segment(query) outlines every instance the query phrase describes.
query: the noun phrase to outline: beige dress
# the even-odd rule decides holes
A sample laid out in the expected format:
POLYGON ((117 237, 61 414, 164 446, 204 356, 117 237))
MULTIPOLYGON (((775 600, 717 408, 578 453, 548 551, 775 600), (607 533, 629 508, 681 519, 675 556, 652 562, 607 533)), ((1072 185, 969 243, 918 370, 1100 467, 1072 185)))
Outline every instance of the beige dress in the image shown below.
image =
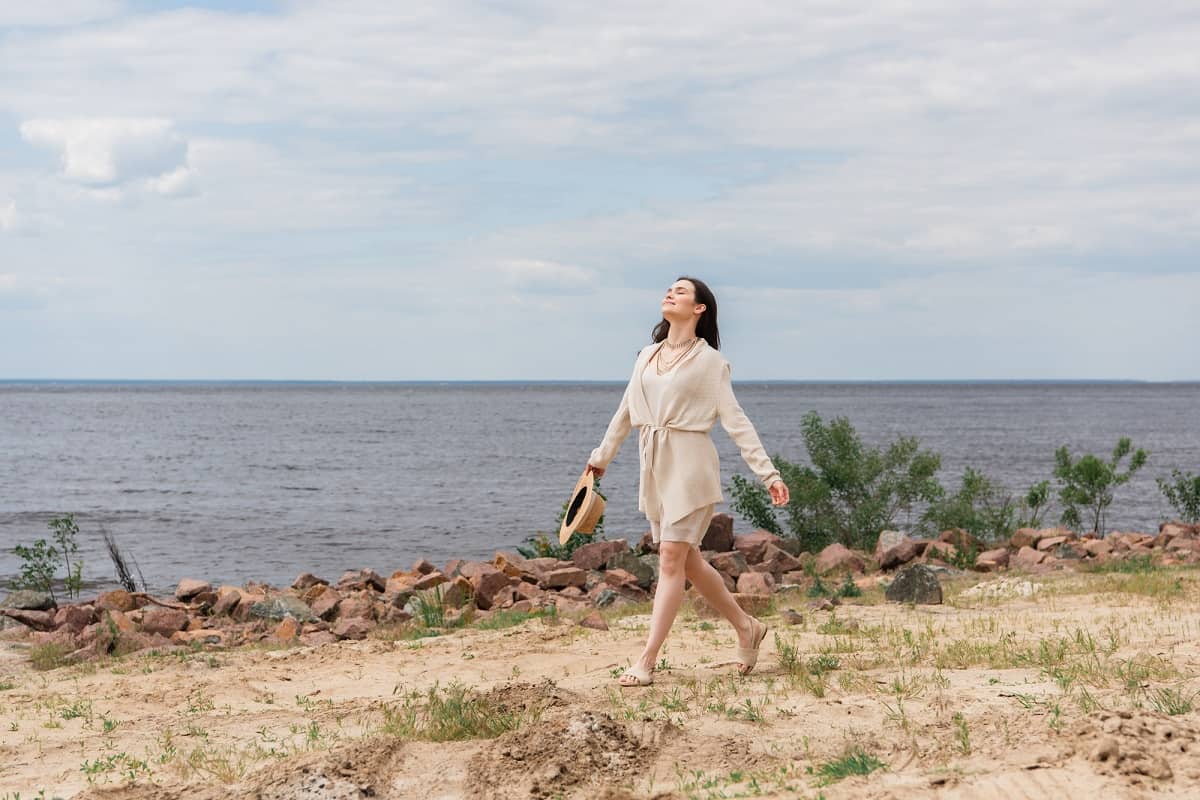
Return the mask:
POLYGON ((709 434, 718 419, 737 447, 748 466, 766 487, 779 479, 779 474, 761 444, 758 435, 733 395, 730 363, 702 339, 672 370, 671 377, 661 384, 650 362, 659 344, 647 345, 638 355, 630 381, 600 445, 591 454, 587 463, 606 469, 633 428, 639 428, 639 509, 653 522, 660 522, 660 533, 679 524, 692 531, 708 527, 703 513, 711 513, 711 506, 723 500, 717 452, 709 434), (694 513, 700 518, 685 522, 694 513))
MULTIPOLYGON (((662 541, 672 541, 683 542, 699 547, 713 516, 715 504, 711 503, 696 509, 677 521, 662 524, 662 511, 661 504, 656 515, 647 514, 654 543, 662 541)), ((643 367, 642 380, 648 406, 654 416, 660 416, 664 396, 672 391, 672 384, 677 370, 673 369, 663 375, 658 375, 656 367, 651 361, 643 367)), ((653 495, 658 496, 657 487, 651 487, 653 495)), ((647 479, 653 480, 652 473, 647 479)))

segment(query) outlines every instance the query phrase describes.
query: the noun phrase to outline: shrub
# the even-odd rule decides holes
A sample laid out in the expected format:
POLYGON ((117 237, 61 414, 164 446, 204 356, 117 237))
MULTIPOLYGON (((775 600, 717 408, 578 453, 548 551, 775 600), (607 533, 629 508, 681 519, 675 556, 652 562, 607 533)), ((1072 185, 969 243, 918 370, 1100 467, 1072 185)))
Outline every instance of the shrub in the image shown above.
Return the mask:
POLYGON ((1016 527, 1029 528, 1040 528, 1043 515, 1047 509, 1050 496, 1050 480, 1043 480, 1030 488, 1021 502, 1021 510, 1016 527))
POLYGON ((1192 524, 1200 522, 1200 475, 1182 472, 1175 468, 1171 474, 1171 482, 1160 476, 1156 481, 1160 490, 1182 521, 1192 524))
POLYGON ((1016 527, 1017 519, 1016 503, 995 482, 968 466, 964 471, 960 488, 953 494, 941 497, 930 504, 922 518, 923 524, 932 528, 935 532, 953 529, 963 529, 979 540, 990 543, 1008 539, 1016 527))
POLYGON ((773 460, 789 490, 790 500, 784 510, 787 532, 779 525, 765 488, 761 484, 735 479, 730 490, 734 507, 754 524, 797 540, 802 550, 816 552, 835 540, 850 547, 872 550, 881 531, 892 526, 899 512, 910 512, 916 503, 936 500, 943 493, 934 476, 940 467, 940 456, 932 451, 922 451, 916 438, 900 437, 883 450, 865 445, 847 418, 836 418, 826 425, 816 411, 804 415, 803 437, 812 467, 795 464, 777 456, 773 460))
POLYGON ((57 547, 40 538, 30 546, 16 545, 13 552, 22 560, 19 576, 9 583, 12 589, 28 589, 49 593, 57 605, 57 599, 53 585, 59 557, 62 557, 66 572, 63 582, 68 597, 79 597, 82 581, 82 560, 77 558, 78 546, 76 540, 78 530, 73 513, 51 519, 48 524, 57 547))
POLYGON ((1128 481, 1146 463, 1147 453, 1144 449, 1133 450, 1129 437, 1121 437, 1114 449, 1111 460, 1106 462, 1089 453, 1073 461, 1065 444, 1056 453, 1056 465, 1054 473, 1059 483, 1059 498, 1063 508, 1061 519, 1063 524, 1078 530, 1085 521, 1083 515, 1088 515, 1086 520, 1093 532, 1102 535, 1105 527, 1107 510, 1112 503, 1114 489, 1128 481), (1131 455, 1128 468, 1123 472, 1119 471, 1120 461, 1131 455))

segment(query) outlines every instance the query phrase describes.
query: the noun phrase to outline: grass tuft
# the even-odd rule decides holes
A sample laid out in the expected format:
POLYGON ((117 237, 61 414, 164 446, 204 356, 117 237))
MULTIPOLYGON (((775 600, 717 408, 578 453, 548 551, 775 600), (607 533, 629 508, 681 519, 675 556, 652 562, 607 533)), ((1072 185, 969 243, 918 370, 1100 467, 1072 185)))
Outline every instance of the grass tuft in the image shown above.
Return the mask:
POLYGON ((525 723, 536 719, 537 713, 520 713, 473 693, 459 684, 454 684, 442 689, 435 685, 424 694, 414 691, 398 703, 386 705, 383 710, 385 720, 383 729, 385 733, 401 738, 439 742, 469 739, 494 738, 525 723))
POLYGON ((854 775, 867 775, 886 766, 882 761, 868 754, 858 747, 849 750, 841 758, 821 764, 815 771, 819 786, 826 786, 854 775))

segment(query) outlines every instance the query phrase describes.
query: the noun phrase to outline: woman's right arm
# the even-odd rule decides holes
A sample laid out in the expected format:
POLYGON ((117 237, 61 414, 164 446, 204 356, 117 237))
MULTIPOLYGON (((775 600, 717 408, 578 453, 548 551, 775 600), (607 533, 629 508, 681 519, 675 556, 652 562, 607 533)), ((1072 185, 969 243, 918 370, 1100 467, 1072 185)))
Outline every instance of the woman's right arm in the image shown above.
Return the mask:
POLYGON ((630 432, 631 428, 628 400, 630 388, 627 386, 617 410, 610 422, 600 445, 592 451, 588 459, 588 465, 598 477, 602 476, 608 465, 615 457, 622 443, 630 432))

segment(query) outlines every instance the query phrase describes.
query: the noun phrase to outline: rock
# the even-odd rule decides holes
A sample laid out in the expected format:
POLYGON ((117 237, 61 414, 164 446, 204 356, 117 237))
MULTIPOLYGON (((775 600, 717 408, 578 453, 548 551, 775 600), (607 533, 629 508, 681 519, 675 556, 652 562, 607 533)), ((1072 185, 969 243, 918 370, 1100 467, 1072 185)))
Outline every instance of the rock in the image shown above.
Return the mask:
POLYGON ((362 618, 357 617, 340 620, 336 623, 331 632, 337 639, 345 639, 358 640, 365 639, 371 627, 370 623, 362 618))
POLYGON ((252 610, 257 603, 266 603, 267 597, 265 593, 257 591, 252 591, 248 588, 240 591, 241 597, 231 614, 232 618, 239 622, 246 622, 255 618, 252 612, 252 610))
POLYGON ((187 646, 196 643, 207 645, 222 645, 225 641, 225 631, 214 629, 199 629, 197 630, 183 630, 172 633, 170 639, 171 643, 187 646))
POLYGON ((780 616, 787 625, 794 625, 803 624, 805 619, 803 614, 789 608, 785 608, 780 611, 780 616))
POLYGON ((518 581, 511 587, 517 602, 524 600, 541 602, 547 595, 547 592, 534 584, 524 581, 518 581))
POLYGON ((873 552, 874 559, 878 562, 887 551, 906 542, 913 541, 904 531, 885 530, 880 533, 873 552))
POLYGON ((208 582, 195 579, 185 578, 179 582, 175 591, 175 597, 180 600, 186 602, 191 600, 197 595, 203 592, 211 591, 212 587, 208 582))
POLYGON ((619 553, 629 551, 629 546, 623 539, 597 541, 578 547, 572 555, 571 562, 577 567, 584 570, 594 570, 599 569, 605 565, 609 559, 619 553))
POLYGON ((832 611, 836 606, 840 605, 840 599, 836 597, 830 598, 824 597, 812 600, 808 603, 808 607, 812 610, 817 611, 832 611))
POLYGON ((372 620, 374 616, 374 602, 369 596, 359 595, 344 597, 338 605, 335 620, 355 619, 372 620))
POLYGON ((986 551, 977 555, 974 565, 974 569, 979 572, 990 573, 996 572, 1007 566, 1009 554, 1006 548, 996 549, 997 550, 986 551))
POLYGON ((983 543, 964 529, 950 529, 940 533, 937 541, 953 545, 957 551, 979 551, 983 549, 983 543))
POLYGON ((745 557, 737 550, 718 553, 709 558, 709 562, 717 571, 735 579, 749 569, 745 557))
POLYGON ((774 575, 781 575, 786 572, 802 569, 803 563, 797 558, 776 545, 767 542, 764 549, 763 557, 758 566, 762 566, 774 575))
POLYGON ((951 561, 957 556, 958 550, 953 544, 940 541, 929 542, 922 557, 925 561, 936 559, 947 562, 951 561))
POLYGON ((416 591, 415 584, 420 576, 410 574, 406 572, 399 571, 390 576, 385 583, 384 595, 393 595, 401 593, 411 593, 416 591))
POLYGON ((733 548, 742 554, 748 564, 755 564, 761 562, 765 554, 766 544, 772 544, 780 548, 784 542, 782 538, 768 531, 760 529, 748 534, 734 536, 733 548))
POLYGON ((631 552, 622 552, 610 558, 606 565, 607 571, 622 570, 636 576, 638 586, 648 590, 655 578, 655 570, 631 552))
POLYGON ((240 601, 242 596, 240 591, 236 587, 230 586, 221 586, 217 591, 217 599, 212 608, 212 614, 217 616, 224 615, 231 615, 234 610, 240 601))
POLYGON ((57 608, 53 597, 49 593, 24 589, 13 591, 6 595, 3 601, 0 601, 0 609, 6 609, 41 611, 47 611, 57 608))
POLYGON ((1010 539, 1010 547, 1018 550, 1023 547, 1035 547, 1042 534, 1040 530, 1028 528, 1020 528, 1014 532, 1010 539))
POLYGON ((597 586, 589 595, 592 599, 593 604, 598 608, 604 608, 613 605, 621 596, 618 592, 611 588, 604 586, 597 586))
POLYGON ((1107 540, 1092 539, 1081 541, 1080 546, 1084 549, 1085 553, 1094 558, 1105 558, 1112 554, 1112 546, 1107 540))
POLYGON ((296 591, 304 592, 312 587, 316 585, 328 585, 328 581, 318 577, 308 572, 303 572, 291 583, 291 588, 298 590, 296 591))
POLYGON ((902 541, 884 551, 878 558, 880 570, 891 570, 913 561, 921 553, 921 549, 915 541, 906 537, 902 541))
POLYGON ((659 545, 653 541, 652 532, 646 531, 640 538, 636 550, 636 554, 659 553, 659 545))
POLYGON ((95 605, 97 609, 103 609, 117 611, 124 613, 130 612, 138 608, 137 600, 127 591, 123 589, 118 589, 103 593, 98 597, 95 605))
POLYGON ((609 626, 603 616, 597 611, 593 611, 582 618, 579 622, 579 626, 591 629, 605 631, 609 630, 609 626))
POLYGON ((764 572, 748 571, 743 573, 738 577, 736 586, 737 592, 745 594, 755 594, 770 595, 774 587, 774 580, 770 573, 764 572))
POLYGON ((1010 568, 1027 570, 1035 567, 1045 561, 1048 555, 1045 552, 1037 550, 1030 546, 1024 546, 1016 553, 1010 557, 1010 568))
POLYGON ((809 575, 803 571, 794 571, 785 573, 781 578, 780 586, 795 586, 802 585, 808 582, 809 575))
POLYGON ((473 598, 475 591, 470 580, 460 575, 442 586, 444 606, 452 608, 458 608, 464 605, 473 598))
POLYGON ((488 610, 495 606, 502 593, 510 588, 514 582, 525 583, 496 568, 489 572, 482 573, 471 579, 475 604, 480 610, 488 610))
POLYGON ((248 617, 277 621, 289 616, 293 617, 301 621, 315 621, 317 618, 305 603, 300 598, 285 594, 270 599, 266 599, 252 603, 248 610, 248 617))
POLYGON ((436 567, 430 561, 423 559, 418 559, 413 565, 410 572, 426 575, 437 571, 436 567))
POLYGON ((835 571, 842 571, 865 572, 865 561, 861 556, 839 543, 833 543, 824 548, 816 558, 815 567, 818 574, 824 574, 835 571))
POLYGON ((638 580, 636 576, 626 570, 620 569, 607 570, 604 574, 604 582, 609 585, 617 587, 632 586, 638 586, 638 580))
POLYGON ((336 588, 344 592, 351 591, 372 590, 383 593, 386 589, 387 583, 375 570, 369 569, 349 570, 343 573, 339 579, 336 588))
POLYGON ((935 573, 923 564, 912 564, 899 571, 885 593, 887 601, 920 604, 942 604, 942 590, 935 573))
POLYGON ((298 622, 293 617, 286 617, 275 628, 271 636, 273 640, 283 643, 289 643, 298 638, 300 627, 298 622))
POLYGON ((1039 539, 1036 545, 1036 550, 1049 551, 1059 545, 1064 543, 1068 540, 1066 536, 1047 536, 1039 539))
POLYGON ((186 628, 189 621, 188 613, 182 609, 162 608, 147 608, 143 614, 141 625, 144 632, 157 634, 168 638, 173 634, 186 628))
POLYGON ((338 637, 330 631, 315 631, 315 632, 300 634, 299 641, 303 646, 314 647, 330 644, 337 641, 338 637))
POLYGON ((55 612, 47 611, 16 609, 0 609, 0 616, 5 616, 30 628, 37 631, 50 631, 54 629, 55 623, 55 612))
POLYGON ((495 567, 509 576, 523 580, 528 579, 535 583, 538 576, 525 558, 517 554, 502 552, 496 552, 492 562, 495 567))
POLYGON ((54 624, 56 628, 65 628, 77 633, 95 620, 95 608, 89 604, 81 605, 70 605, 59 607, 54 615, 54 624))
POLYGON ((748 594, 736 592, 731 595, 742 609, 749 614, 756 616, 761 616, 766 614, 770 611, 772 600, 769 595, 757 594, 748 594))
POLYGON ((414 589, 419 591, 435 587, 448 582, 448 579, 442 572, 434 572, 422 575, 411 585, 414 589))
POLYGON ((728 513, 717 513, 713 517, 700 545, 700 550, 710 550, 720 552, 726 552, 734 549, 733 519, 728 513))
POLYGON ((652 584, 658 580, 660 573, 660 558, 658 554, 646 554, 638 557, 639 562, 644 566, 650 569, 652 576, 652 584))

